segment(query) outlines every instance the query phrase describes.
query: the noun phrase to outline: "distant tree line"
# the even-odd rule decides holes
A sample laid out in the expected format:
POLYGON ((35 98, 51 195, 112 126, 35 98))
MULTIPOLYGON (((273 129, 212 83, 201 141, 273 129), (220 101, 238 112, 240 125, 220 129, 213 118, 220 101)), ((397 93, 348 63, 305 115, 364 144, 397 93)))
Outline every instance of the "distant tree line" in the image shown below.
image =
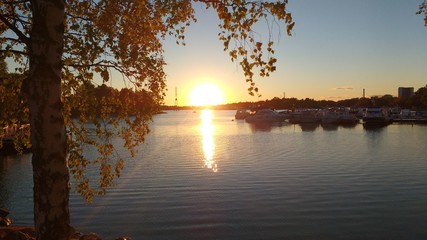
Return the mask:
MULTIPOLYGON (((411 109, 427 109, 427 85, 418 89, 414 94, 414 95, 408 98, 399 98, 388 94, 383 96, 376 96, 369 98, 354 98, 336 101, 328 100, 316 100, 309 98, 302 99, 292 98, 281 98, 275 97, 269 100, 266 100, 254 102, 241 102, 222 105, 211 107, 215 109, 246 109, 263 108, 286 109, 290 109, 309 108, 316 109, 334 107, 367 108, 365 107, 391 107, 389 108, 397 107, 411 109)), ((177 109, 189 109, 193 107, 184 107, 164 106, 164 109, 168 110, 177 109)))
POLYGON ((414 95, 408 98, 402 98, 391 96, 393 95, 376 96, 369 98, 353 98, 336 101, 328 100, 316 100, 308 98, 303 99, 289 98, 280 98, 276 97, 270 100, 260 101, 255 103, 239 103, 234 106, 239 107, 270 107, 276 109, 287 109, 308 108, 319 109, 317 108, 340 107, 352 107, 356 108, 375 107, 396 107, 414 109, 422 109, 427 108, 427 86, 419 89, 414 93, 414 95))

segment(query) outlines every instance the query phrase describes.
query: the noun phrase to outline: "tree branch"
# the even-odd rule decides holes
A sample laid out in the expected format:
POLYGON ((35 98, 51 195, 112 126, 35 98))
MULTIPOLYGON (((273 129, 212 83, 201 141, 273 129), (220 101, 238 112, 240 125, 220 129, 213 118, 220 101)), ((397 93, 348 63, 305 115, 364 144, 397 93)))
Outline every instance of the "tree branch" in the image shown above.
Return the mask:
POLYGON ((66 12, 66 15, 72 18, 78 19, 86 21, 93 21, 92 19, 88 18, 75 15, 71 14, 70 12, 66 12))
POLYGON ((29 43, 29 38, 22 33, 16 26, 12 24, 5 18, 3 14, 0 14, 0 20, 11 30, 15 33, 22 42, 28 45, 29 43))
POLYGON ((76 68, 85 68, 98 66, 103 67, 111 67, 116 68, 117 66, 113 64, 109 64, 102 62, 96 62, 98 63, 86 64, 63 64, 66 66, 76 68))
POLYGON ((1 39, 5 39, 3 40, 17 43, 23 43, 18 39, 6 37, 2 37, 4 38, 0 38, 1 39))
POLYGON ((19 55, 23 55, 27 56, 30 55, 26 52, 21 51, 17 50, 11 50, 13 49, 6 50, 0 49, 0 53, 8 53, 8 52, 19 55))
POLYGON ((424 20, 425 24, 426 27, 427 25, 427 0, 424 0, 419 6, 419 11, 415 13, 418 14, 424 14, 425 16, 424 20))
POLYGON ((11 4, 9 5, 20 4, 30 2, 30 0, 23 0, 21 1, 4 1, 1 3, 6 4, 11 4))

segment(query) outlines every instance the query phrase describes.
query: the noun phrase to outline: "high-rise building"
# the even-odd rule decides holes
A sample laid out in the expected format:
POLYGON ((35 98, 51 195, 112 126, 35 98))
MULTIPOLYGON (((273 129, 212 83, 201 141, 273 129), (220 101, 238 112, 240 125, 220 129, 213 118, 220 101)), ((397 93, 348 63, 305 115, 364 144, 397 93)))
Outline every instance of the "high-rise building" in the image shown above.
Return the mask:
POLYGON ((398 90, 398 97, 401 98, 409 98, 414 95, 414 88, 412 87, 399 87, 398 90))

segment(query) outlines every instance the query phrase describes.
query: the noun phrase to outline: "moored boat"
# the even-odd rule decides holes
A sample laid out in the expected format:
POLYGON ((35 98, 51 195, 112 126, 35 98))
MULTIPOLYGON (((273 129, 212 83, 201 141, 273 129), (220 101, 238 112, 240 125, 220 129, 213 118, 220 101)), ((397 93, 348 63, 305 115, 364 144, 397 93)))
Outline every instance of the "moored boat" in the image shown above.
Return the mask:
POLYGON ((324 112, 320 119, 321 119, 321 122, 325 124, 338 124, 340 119, 341 115, 339 112, 327 111, 328 112, 324 112))
POLYGON ((385 109, 379 108, 367 108, 364 115, 363 120, 363 124, 366 126, 383 126, 387 125, 391 123, 391 118, 390 118, 388 113, 385 109))
POLYGON ((291 123, 318 123, 320 122, 320 118, 318 115, 316 110, 310 110, 306 109, 308 110, 297 111, 292 114, 292 118, 290 120, 291 123))
POLYGON ((266 123, 283 122, 285 118, 286 117, 281 114, 280 114, 273 110, 265 108, 266 109, 260 109, 251 114, 245 118, 245 121, 249 123, 266 123))
POLYGON ((235 119, 239 120, 244 119, 251 114, 250 113, 248 110, 244 110, 240 109, 241 110, 237 110, 235 114, 235 119))
POLYGON ((359 120, 355 115, 348 113, 344 113, 340 115, 339 121, 338 123, 342 125, 354 125, 358 123, 359 121, 359 120))
POLYGON ((414 111, 407 109, 402 109, 401 112, 391 121, 398 123, 420 124, 427 124, 427 114, 426 112, 414 111))

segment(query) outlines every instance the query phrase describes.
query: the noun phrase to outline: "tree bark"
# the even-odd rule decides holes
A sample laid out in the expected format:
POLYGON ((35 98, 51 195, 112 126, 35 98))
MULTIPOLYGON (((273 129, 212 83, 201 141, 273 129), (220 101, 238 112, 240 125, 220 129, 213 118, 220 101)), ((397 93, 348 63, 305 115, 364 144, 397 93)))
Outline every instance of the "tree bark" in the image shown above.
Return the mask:
POLYGON ((34 186, 33 190, 34 198, 34 217, 37 240, 65 240, 70 238, 69 201, 69 176, 66 159, 66 136, 64 120, 62 111, 63 107, 61 99, 61 83, 62 57, 64 45, 65 0, 33 0, 31 4, 33 16, 33 25, 30 35, 29 51, 30 67, 27 82, 30 113, 31 134, 33 175, 34 186))

